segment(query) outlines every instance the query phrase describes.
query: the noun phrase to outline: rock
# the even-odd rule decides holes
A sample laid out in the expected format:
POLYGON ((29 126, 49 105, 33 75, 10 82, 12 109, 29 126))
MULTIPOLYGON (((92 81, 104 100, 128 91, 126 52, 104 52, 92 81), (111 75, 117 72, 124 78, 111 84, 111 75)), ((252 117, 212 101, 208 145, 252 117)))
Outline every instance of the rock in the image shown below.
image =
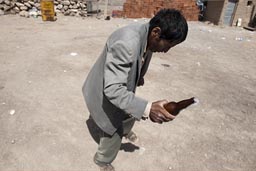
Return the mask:
POLYGON ((29 13, 28 12, 23 10, 24 11, 22 11, 18 14, 22 17, 30 18, 29 17, 29 13))
POLYGON ((70 1, 65 0, 63 1, 62 2, 63 5, 68 5, 66 6, 70 5, 70 1))
POLYGON ((76 56, 79 55, 75 52, 71 52, 70 55, 72 56, 76 56))
POLYGON ((25 6, 21 3, 17 2, 14 4, 19 7, 25 6))
POLYGON ((83 11, 80 11, 80 15, 83 17, 86 17, 87 15, 87 13, 83 11))
POLYGON ((3 15, 4 15, 4 11, 0 9, 0 16, 3 15))
POLYGON ((82 9, 87 7, 86 6, 86 5, 82 3, 80 5, 82 9))
POLYGON ((64 6, 63 8, 66 12, 69 8, 68 6, 64 6))
POLYGON ((0 0, 0 4, 2 4, 4 1, 5 0, 0 0))
POLYGON ((57 4, 57 9, 61 10, 63 7, 62 3, 61 5, 60 3, 58 6, 57 4))
POLYGON ((40 3, 35 3, 35 5, 34 6, 39 9, 40 7, 40 3))
POLYGON ((77 14, 75 12, 71 12, 70 15, 71 16, 75 16, 77 14))
POLYGON ((77 13, 78 11, 78 9, 70 9, 70 12, 77 13))
POLYGON ((67 16, 70 14, 70 11, 68 10, 64 12, 64 15, 67 16))
POLYGON ((27 2, 23 4, 25 5, 25 6, 29 8, 32 8, 31 4, 30 4, 27 2))
POLYGON ((75 9, 79 8, 78 7, 75 3, 72 8, 75 9))
POLYGON ((70 4, 73 5, 76 3, 74 1, 70 1, 70 4))
POLYGON ((20 9, 17 7, 15 7, 14 10, 17 14, 18 13, 20 12, 20 9))
POLYGON ((32 1, 27 2, 32 6, 34 6, 36 4, 32 1))
POLYGON ((15 110, 13 109, 9 111, 10 115, 14 115, 15 114, 15 110))
POLYGON ((11 5, 11 2, 8 0, 4 0, 4 3, 7 5, 11 5))
POLYGON ((19 8, 23 11, 29 10, 28 9, 28 7, 27 6, 23 6, 19 8))
POLYGON ((13 9, 9 11, 9 14, 11 14, 15 15, 17 12, 13 9))

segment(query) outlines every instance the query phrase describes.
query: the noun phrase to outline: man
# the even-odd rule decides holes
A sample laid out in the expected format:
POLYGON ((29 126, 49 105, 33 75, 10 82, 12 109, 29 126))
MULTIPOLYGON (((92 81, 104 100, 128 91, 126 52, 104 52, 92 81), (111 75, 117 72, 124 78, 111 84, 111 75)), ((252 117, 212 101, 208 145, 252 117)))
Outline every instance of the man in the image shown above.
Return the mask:
POLYGON ((168 101, 162 100, 152 103, 135 95, 136 87, 144 84, 144 76, 148 68, 153 52, 162 52, 166 53, 169 49, 182 42, 186 39, 188 28, 186 20, 179 11, 171 9, 162 9, 146 24, 142 24, 136 23, 117 30, 108 38, 102 53, 95 63, 87 77, 86 81, 83 87, 83 94, 90 113, 90 118, 98 128, 99 144, 98 149, 94 157, 94 162, 99 166, 101 170, 115 170, 111 164, 117 155, 121 145, 122 136, 127 136, 129 139, 134 140, 138 137, 131 131, 135 121, 149 117, 152 122, 160 123, 169 121, 174 119, 175 117, 166 111, 162 106, 168 101))

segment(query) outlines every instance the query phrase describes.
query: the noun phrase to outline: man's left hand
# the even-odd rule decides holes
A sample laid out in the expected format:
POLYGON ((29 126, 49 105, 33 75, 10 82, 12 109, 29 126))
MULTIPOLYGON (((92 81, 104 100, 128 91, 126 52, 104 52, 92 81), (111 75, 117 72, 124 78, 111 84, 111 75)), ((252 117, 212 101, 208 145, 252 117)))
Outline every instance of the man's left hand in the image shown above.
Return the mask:
POLYGON ((143 86, 144 84, 144 78, 140 78, 138 84, 138 86, 143 86))

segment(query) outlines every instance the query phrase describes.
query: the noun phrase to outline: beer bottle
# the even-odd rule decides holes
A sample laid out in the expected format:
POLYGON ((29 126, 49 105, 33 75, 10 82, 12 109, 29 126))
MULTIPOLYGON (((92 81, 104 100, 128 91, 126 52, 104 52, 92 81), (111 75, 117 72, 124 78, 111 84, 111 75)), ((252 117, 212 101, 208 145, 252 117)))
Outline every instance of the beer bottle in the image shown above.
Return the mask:
POLYGON ((168 103, 164 105, 164 108, 171 114, 175 116, 179 114, 180 111, 186 108, 191 105, 191 104, 196 103, 199 101, 193 97, 192 98, 183 100, 178 102, 174 102, 174 101, 168 103))

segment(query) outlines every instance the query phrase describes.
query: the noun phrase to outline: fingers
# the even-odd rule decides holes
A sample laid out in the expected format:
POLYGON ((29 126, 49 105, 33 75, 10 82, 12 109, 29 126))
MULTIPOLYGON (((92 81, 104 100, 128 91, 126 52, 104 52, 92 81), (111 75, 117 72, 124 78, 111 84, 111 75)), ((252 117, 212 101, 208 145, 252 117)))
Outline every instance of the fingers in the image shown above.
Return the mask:
POLYGON ((151 121, 154 122, 161 124, 164 122, 163 116, 162 118, 160 114, 151 113, 150 116, 151 121))
POLYGON ((159 100, 161 101, 153 102, 152 104, 150 114, 150 119, 154 122, 160 123, 165 122, 171 121, 171 120, 175 119, 175 116, 171 115, 164 107, 165 104, 169 102, 166 100, 159 100))
POLYGON ((165 108, 161 108, 160 111, 164 116, 167 120, 168 118, 168 121, 175 119, 175 116, 169 113, 165 108))

